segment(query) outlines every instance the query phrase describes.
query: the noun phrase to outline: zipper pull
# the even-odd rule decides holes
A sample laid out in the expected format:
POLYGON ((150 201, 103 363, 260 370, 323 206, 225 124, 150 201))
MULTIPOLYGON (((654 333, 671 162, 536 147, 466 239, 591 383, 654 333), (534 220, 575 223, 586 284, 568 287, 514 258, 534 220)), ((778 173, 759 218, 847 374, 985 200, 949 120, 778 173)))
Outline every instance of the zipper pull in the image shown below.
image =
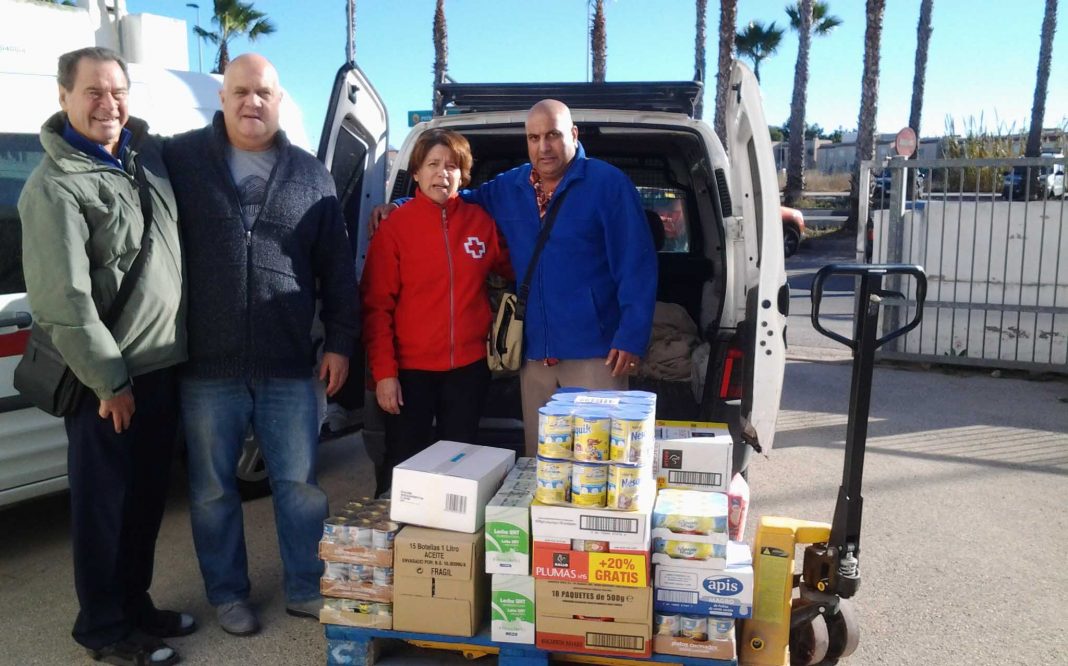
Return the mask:
POLYGON ((246 241, 246 247, 250 247, 251 245, 251 231, 249 230, 250 231, 246 231, 245 237, 246 241))

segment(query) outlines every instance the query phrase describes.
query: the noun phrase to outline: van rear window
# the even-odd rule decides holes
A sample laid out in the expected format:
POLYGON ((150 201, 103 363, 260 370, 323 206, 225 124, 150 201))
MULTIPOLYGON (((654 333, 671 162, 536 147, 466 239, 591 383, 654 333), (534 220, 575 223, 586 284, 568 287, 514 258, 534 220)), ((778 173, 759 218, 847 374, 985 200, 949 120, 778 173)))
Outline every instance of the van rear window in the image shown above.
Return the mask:
POLYGON ((17 203, 25 182, 44 155, 37 135, 27 134, 0 133, 0 294, 23 293, 25 289, 22 267, 21 225, 17 209, 17 203))
POLYGON ((637 186, 643 208, 656 214, 663 224, 664 240, 660 253, 688 253, 690 249, 690 236, 689 232, 687 199, 684 191, 674 188, 637 186))

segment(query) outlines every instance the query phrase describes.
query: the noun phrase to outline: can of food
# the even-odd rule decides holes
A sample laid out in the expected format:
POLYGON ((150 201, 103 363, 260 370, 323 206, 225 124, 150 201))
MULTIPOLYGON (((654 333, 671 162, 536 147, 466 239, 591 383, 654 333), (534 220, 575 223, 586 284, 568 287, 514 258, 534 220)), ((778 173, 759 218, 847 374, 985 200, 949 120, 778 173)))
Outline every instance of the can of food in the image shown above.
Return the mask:
POLYGON ((374 613, 380 615, 392 615, 392 602, 376 602, 374 605, 374 613))
POLYGON ((394 569, 391 567, 373 567, 373 582, 375 586, 385 587, 386 586, 392 586, 394 579, 394 569))
POLYGON ((703 642, 708 640, 708 622, 706 616, 694 615, 682 615, 680 619, 680 629, 679 633, 680 637, 688 638, 695 641, 703 642))
POLYGON ((571 550, 583 552, 609 552, 610 545, 608 541, 573 539, 571 542, 571 550))
POLYGON ((538 455, 550 458, 566 459, 572 456, 572 423, 571 408, 553 404, 549 404, 539 408, 538 443, 538 455))
POLYGON ((605 506, 607 489, 608 465, 575 461, 572 465, 571 472, 571 502, 577 506, 590 507, 600 507, 605 506))
POLYGON ((640 463, 651 454, 651 448, 647 449, 646 445, 648 426, 648 419, 643 413, 632 410, 620 410, 612 415, 610 442, 610 458, 612 462, 627 463, 640 463))
POLYGON ((609 412, 599 409, 582 408, 575 411, 573 418, 573 456, 576 461, 599 462, 608 462, 610 455, 611 417, 609 412))
POLYGON ((396 535, 400 528, 397 523, 390 521, 381 521, 373 525, 373 548, 381 550, 387 550, 392 549, 396 535))
POLYGON ((550 504, 558 504, 565 503, 570 499, 571 473, 572 462, 568 460, 551 459, 537 456, 537 465, 535 496, 539 501, 550 504))
POLYGON ((654 614, 654 632, 656 635, 669 636, 679 636, 680 630, 680 615, 669 613, 662 613, 658 612, 654 614))
POLYGON ((347 517, 337 516, 325 519, 323 529, 323 540, 329 542, 343 545, 348 543, 350 533, 347 527, 349 523, 347 517))
POLYGON ((642 468, 637 466, 618 464, 611 464, 608 469, 607 488, 607 507, 622 510, 631 510, 636 508, 642 481, 642 468))
POLYGON ((654 548, 655 552, 663 553, 674 559, 699 560, 708 560, 713 554, 713 544, 682 541, 667 540, 660 538, 654 539, 654 548))
POLYGON ((351 578, 351 565, 345 563, 328 561, 324 563, 324 567, 323 578, 328 580, 341 581, 349 581, 351 578))
POLYGON ((734 620, 730 619, 710 618, 707 619, 708 627, 709 640, 730 640, 734 631, 734 620))
POLYGON ((356 518, 372 520, 374 522, 379 522, 379 521, 387 518, 384 512, 376 508, 365 508, 355 515, 356 518))
POLYGON ((374 567, 370 565, 356 564, 351 564, 350 569, 349 580, 362 583, 371 582, 373 578, 373 573, 374 567))
POLYGON ((354 500, 346 503, 342 510, 348 512, 353 513, 357 513, 365 508, 369 505, 363 502, 354 500))
POLYGON ((324 597, 323 600, 325 608, 341 611, 354 612, 358 612, 359 605, 364 602, 358 600, 343 598, 338 598, 324 597))
POLYGON ((373 528, 374 524, 370 519, 360 518, 352 521, 354 536, 354 544, 360 547, 369 548, 373 548, 373 528))

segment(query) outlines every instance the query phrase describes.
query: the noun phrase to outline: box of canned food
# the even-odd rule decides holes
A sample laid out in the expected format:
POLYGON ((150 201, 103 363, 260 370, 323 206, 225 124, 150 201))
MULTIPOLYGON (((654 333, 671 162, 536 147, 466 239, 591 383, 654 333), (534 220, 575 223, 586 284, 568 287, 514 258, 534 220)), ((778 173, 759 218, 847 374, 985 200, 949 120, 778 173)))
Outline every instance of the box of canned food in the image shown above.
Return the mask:
POLYGON ((608 541, 574 540, 557 541, 534 541, 532 571, 535 578, 628 587, 649 587, 650 560, 648 550, 611 549, 608 541))
POLYGON ((324 624, 336 624, 348 626, 392 629, 392 604, 387 602, 375 602, 364 600, 357 600, 342 598, 324 598, 324 606, 320 613, 320 622, 324 624))
POLYGON ((707 616, 746 618, 751 616, 753 600, 753 570, 748 548, 744 543, 730 542, 728 567, 701 566, 696 562, 661 564, 654 559, 654 609, 666 613, 691 614, 707 616))
POLYGON ((654 611, 653 646, 653 653, 691 657, 726 660, 734 660, 736 656, 736 646, 733 619, 654 611))

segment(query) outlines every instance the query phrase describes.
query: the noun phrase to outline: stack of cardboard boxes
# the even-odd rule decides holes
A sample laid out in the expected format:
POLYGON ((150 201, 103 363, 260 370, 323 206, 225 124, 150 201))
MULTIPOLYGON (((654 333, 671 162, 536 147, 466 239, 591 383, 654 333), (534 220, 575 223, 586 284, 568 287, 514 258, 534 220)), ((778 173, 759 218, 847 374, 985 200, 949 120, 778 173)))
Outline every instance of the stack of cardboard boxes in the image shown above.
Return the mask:
POLYGON ((535 488, 535 460, 531 458, 520 458, 486 508, 486 543, 485 570, 492 577, 490 598, 491 636, 493 641, 534 644, 535 605, 534 580, 530 575, 531 557, 530 508, 535 488))
POLYGON ((396 537, 393 629, 404 631, 472 637, 479 631, 489 591, 484 565, 485 545, 484 521, 487 504, 513 466, 515 454, 509 450, 445 441, 440 441, 396 467, 393 471, 391 517, 393 521, 408 523, 396 537))
POLYGON ((734 619, 751 616, 753 592, 753 575, 749 548, 742 542, 728 540, 732 527, 737 539, 745 526, 732 523, 729 511, 731 500, 727 493, 731 486, 733 441, 724 427, 713 424, 685 424, 658 422, 656 475, 659 491, 653 517, 654 611, 655 635, 653 649, 656 653, 705 658, 735 659, 734 619))
POLYGON ((348 502, 338 514, 327 519, 319 549, 320 559, 324 561, 324 571, 321 581, 321 591, 324 596, 324 606, 320 613, 320 622, 327 623, 390 629, 392 624, 394 540, 400 526, 389 520, 389 500, 375 500, 365 497, 348 502))

